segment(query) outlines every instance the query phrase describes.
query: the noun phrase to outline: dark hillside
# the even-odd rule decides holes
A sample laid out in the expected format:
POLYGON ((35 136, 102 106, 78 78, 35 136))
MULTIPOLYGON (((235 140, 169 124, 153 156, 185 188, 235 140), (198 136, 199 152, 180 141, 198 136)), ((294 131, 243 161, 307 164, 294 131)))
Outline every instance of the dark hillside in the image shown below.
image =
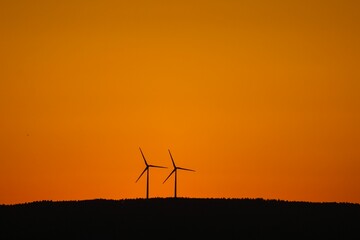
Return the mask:
POLYGON ((219 237, 227 238, 246 239, 284 238, 291 239, 360 239, 360 205, 347 203, 321 203, 293 202, 257 199, 217 199, 156 198, 147 200, 143 199, 125 200, 101 200, 69 201, 59 202, 45 201, 14 205, 0 205, 0 239, 126 239, 133 239, 139 237, 151 237, 172 239, 183 237, 190 238, 201 237, 201 239, 219 237))

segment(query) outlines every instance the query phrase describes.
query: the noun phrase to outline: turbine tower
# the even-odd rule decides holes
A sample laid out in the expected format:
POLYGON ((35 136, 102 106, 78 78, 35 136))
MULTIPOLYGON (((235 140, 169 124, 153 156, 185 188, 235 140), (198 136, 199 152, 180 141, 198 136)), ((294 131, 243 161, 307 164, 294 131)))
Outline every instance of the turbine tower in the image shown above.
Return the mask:
POLYGON ((151 167, 158 168, 168 168, 166 167, 153 165, 149 165, 146 160, 144 155, 140 147, 139 148, 141 153, 146 166, 145 168, 136 181, 137 183, 138 181, 145 172, 145 171, 147 172, 146 189, 146 199, 150 198, 149 197, 149 170, 151 167))
POLYGON ((179 167, 176 166, 172 156, 170 150, 168 150, 173 164, 174 169, 173 170, 164 181, 163 183, 165 183, 173 173, 175 174, 174 193, 174 198, 178 197, 177 196, 177 170, 180 170, 191 171, 195 172, 195 170, 179 167))

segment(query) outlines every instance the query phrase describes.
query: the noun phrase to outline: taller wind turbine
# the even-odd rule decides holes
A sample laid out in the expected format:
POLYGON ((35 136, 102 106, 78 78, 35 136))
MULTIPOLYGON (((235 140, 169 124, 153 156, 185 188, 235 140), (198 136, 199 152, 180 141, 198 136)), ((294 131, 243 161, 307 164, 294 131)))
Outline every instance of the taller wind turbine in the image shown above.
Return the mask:
POLYGON ((158 168, 168 168, 166 167, 154 165, 150 165, 148 164, 144 155, 140 147, 139 146, 140 151, 146 166, 145 167, 145 168, 136 181, 137 183, 138 181, 145 172, 145 171, 147 172, 146 189, 146 199, 150 198, 149 197, 149 170, 151 167, 158 168))
POLYGON ((173 164, 174 169, 173 170, 169 175, 164 181, 163 183, 165 183, 170 176, 174 173, 175 173, 174 194, 174 198, 178 197, 177 196, 177 170, 180 170, 191 171, 195 172, 195 170, 179 167, 176 166, 172 156, 170 150, 168 150, 173 164))

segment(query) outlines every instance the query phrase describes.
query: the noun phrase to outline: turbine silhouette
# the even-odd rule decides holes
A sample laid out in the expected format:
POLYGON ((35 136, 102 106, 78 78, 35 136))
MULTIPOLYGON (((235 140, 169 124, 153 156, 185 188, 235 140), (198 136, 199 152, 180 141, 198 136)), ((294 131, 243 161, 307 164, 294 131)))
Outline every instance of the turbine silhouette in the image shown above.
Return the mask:
POLYGON ((146 189, 146 199, 150 198, 149 197, 149 170, 151 167, 158 168, 168 168, 166 167, 154 165, 149 165, 146 160, 144 155, 140 147, 139 148, 141 153, 146 166, 145 168, 136 181, 137 183, 138 181, 145 172, 146 170, 147 174, 146 189))
POLYGON ((177 170, 180 170, 191 171, 195 172, 195 170, 179 167, 176 166, 172 156, 170 150, 168 150, 173 164, 174 169, 172 171, 164 181, 163 183, 165 183, 173 173, 175 173, 174 188, 174 198, 178 197, 177 196, 177 170))

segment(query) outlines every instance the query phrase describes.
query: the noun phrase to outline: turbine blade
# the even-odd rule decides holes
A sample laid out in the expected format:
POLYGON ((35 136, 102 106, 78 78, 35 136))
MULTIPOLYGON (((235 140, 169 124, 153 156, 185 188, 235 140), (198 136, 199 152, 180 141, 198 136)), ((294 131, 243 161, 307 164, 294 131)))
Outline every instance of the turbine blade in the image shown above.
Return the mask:
POLYGON ((146 170, 147 172, 148 168, 147 166, 140 175, 136 181, 137 182, 145 172, 146 170))
POLYGON ((141 153, 146 166, 148 166, 147 162, 143 153, 140 147, 139 148, 141 153))
POLYGON ((170 155, 174 168, 176 168, 176 166, 173 159, 172 155, 169 149, 168 150, 170 155))
POLYGON ((168 176, 164 181, 163 183, 165 183, 170 176, 176 171, 176 167, 168 176))
POLYGON ((195 173, 195 170, 185 168, 177 167, 177 169, 189 171, 194 171, 195 173))
POLYGON ((166 168, 168 167, 154 165, 148 165, 149 167, 162 168, 166 168))

